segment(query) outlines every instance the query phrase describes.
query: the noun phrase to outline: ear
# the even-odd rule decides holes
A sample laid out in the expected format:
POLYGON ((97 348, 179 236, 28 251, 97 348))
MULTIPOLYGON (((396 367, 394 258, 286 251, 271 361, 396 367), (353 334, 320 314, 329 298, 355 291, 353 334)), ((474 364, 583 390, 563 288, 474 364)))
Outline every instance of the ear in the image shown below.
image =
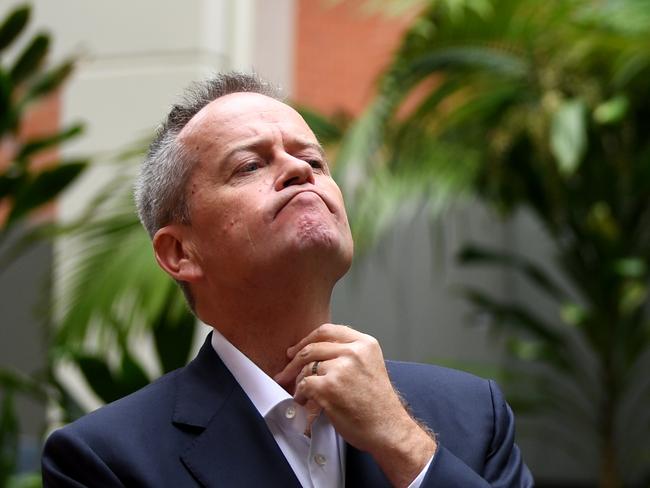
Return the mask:
POLYGON ((159 229, 153 237, 153 246, 156 259, 161 268, 177 281, 192 282, 198 281, 203 275, 203 271, 199 261, 198 261, 187 236, 187 228, 181 225, 172 224, 159 229))

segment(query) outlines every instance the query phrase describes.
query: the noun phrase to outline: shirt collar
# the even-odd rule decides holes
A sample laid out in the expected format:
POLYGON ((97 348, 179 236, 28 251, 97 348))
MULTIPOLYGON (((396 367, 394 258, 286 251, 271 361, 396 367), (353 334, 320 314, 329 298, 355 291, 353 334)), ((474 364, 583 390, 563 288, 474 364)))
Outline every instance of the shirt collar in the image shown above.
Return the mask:
POLYGON ((245 355, 240 351, 214 328, 211 340, 212 347, 219 356, 251 401, 262 417, 266 418, 275 407, 282 402, 290 403, 286 400, 293 402, 293 397, 289 394, 245 355))

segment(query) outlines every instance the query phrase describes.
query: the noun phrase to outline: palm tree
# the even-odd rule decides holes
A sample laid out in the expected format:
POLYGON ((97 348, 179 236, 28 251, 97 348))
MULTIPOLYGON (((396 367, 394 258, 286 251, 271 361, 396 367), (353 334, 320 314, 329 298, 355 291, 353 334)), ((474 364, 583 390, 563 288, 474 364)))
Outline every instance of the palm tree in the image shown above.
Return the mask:
MULTIPOLYGON (((24 34, 31 15, 31 9, 25 5, 12 8, 0 23, 0 276, 7 269, 9 264, 48 230, 51 224, 29 220, 31 216, 45 205, 55 200, 77 177, 87 165, 87 160, 66 160, 54 161, 46 167, 39 165, 39 158, 48 151, 52 152, 63 143, 81 134, 82 126, 77 124, 37 137, 26 137, 24 132, 26 120, 31 109, 45 98, 54 94, 71 73, 74 64, 72 59, 46 69, 45 64, 51 41, 49 35, 39 32, 29 37, 24 45, 18 49, 14 57, 7 53, 24 34), (15 239, 19 242, 9 245, 10 236, 15 239)), ((18 458, 20 425, 14 401, 17 395, 24 395, 44 403, 50 395, 45 381, 38 375, 27 375, 9 367, 1 367, 0 372, 0 390, 2 401, 0 408, 0 486, 26 486, 41 477, 15 474, 18 458)), ((5 317, 1 324, 0 329, 17 328, 24 324, 9 324, 5 317)), ((9 334, 4 330, 0 330, 3 339, 9 334)))
POLYGON ((650 300, 647 293, 650 263, 650 2, 626 0, 563 0, 544 2, 533 0, 431 0, 406 33, 390 67, 379 78, 376 99, 346 134, 340 149, 336 169, 352 211, 352 222, 361 243, 374 241, 389 224, 403 198, 423 198, 438 208, 462 195, 472 195, 506 216, 523 209, 531 213, 554 243, 553 262, 539 263, 501 249, 488 249, 470 244, 458 256, 463 264, 507 266, 517 271, 555 304, 555 319, 545 319, 534 305, 498 300, 481 290, 465 287, 465 296, 506 336, 512 355, 530 365, 524 372, 528 391, 517 391, 520 401, 526 396, 537 408, 562 412, 578 428, 592 435, 600 454, 600 485, 609 488, 650 479, 650 387, 645 380, 650 352, 650 300))

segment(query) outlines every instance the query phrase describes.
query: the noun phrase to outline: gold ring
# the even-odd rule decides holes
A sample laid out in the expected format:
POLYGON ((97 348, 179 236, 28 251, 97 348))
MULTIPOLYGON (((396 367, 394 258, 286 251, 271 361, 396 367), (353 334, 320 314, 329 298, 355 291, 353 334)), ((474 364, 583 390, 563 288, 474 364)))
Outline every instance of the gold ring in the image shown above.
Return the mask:
POLYGON ((321 361, 316 360, 312 365, 311 371, 312 373, 312 375, 318 375, 318 366, 320 362, 321 361))

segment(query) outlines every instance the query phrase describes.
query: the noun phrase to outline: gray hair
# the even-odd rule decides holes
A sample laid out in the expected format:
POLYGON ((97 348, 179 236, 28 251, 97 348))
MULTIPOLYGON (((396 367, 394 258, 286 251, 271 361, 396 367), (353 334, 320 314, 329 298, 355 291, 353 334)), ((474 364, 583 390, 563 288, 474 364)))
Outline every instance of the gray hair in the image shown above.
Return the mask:
MULTIPOLYGON (((278 88, 263 80, 256 74, 231 72, 218 74, 212 78, 190 85, 185 91, 181 102, 174 105, 158 129, 148 151, 135 184, 135 199, 138 215, 142 224, 152 238, 159 229, 170 223, 191 224, 191 217, 186 192, 186 186, 196 162, 189 158, 184 147, 178 140, 178 135, 190 120, 203 108, 216 99, 229 94, 243 92, 258 93, 282 101, 283 99, 278 88)), ((193 310, 193 301, 186 283, 179 283, 184 292, 190 306, 193 310)))

